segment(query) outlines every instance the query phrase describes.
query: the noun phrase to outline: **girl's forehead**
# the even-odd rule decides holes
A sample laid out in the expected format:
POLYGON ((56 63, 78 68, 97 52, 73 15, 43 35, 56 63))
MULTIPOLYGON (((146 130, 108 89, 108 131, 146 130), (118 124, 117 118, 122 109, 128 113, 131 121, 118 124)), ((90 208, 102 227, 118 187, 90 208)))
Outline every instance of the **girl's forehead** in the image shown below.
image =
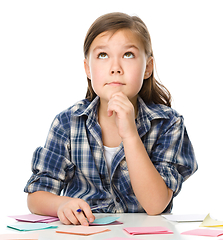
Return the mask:
POLYGON ((108 31, 100 33, 93 41, 91 45, 90 50, 92 50, 96 47, 100 45, 103 46, 116 43, 121 45, 124 44, 131 44, 135 45, 139 48, 144 48, 142 43, 138 35, 133 31, 129 29, 119 29, 121 30, 113 31, 108 31))

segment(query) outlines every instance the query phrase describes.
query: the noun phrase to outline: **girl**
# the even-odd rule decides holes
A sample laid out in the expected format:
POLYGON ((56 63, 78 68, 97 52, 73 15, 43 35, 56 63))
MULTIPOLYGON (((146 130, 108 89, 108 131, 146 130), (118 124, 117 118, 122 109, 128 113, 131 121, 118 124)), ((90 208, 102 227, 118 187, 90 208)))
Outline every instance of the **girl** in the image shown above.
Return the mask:
POLYGON ((117 213, 130 212, 146 212, 149 216, 171 211, 173 198, 178 194, 184 181, 198 169, 192 146, 187 134, 182 117, 171 108, 171 97, 166 88, 155 80, 153 70, 153 54, 149 32, 140 18, 121 13, 111 13, 99 17, 91 26, 86 36, 84 44, 84 52, 85 56, 84 65, 88 83, 86 98, 56 116, 49 132, 45 146, 37 148, 33 155, 32 168, 33 173, 25 188, 28 195, 28 206, 31 212, 38 214, 57 216, 63 224, 78 224, 87 225, 95 220, 90 207, 106 203, 108 207, 97 210, 97 212, 117 213))

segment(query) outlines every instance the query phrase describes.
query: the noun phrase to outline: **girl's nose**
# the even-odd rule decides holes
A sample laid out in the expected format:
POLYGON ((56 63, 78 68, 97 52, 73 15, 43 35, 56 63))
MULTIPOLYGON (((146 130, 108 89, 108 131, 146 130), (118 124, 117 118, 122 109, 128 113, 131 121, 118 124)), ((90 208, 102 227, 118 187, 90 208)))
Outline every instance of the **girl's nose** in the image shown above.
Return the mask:
POLYGON ((119 74, 117 75, 122 75, 123 74, 123 70, 119 62, 120 61, 114 60, 111 67, 110 74, 112 75, 119 74))
POLYGON ((122 70, 121 69, 119 70, 112 70, 111 73, 113 76, 116 72, 118 74, 122 74, 122 70))

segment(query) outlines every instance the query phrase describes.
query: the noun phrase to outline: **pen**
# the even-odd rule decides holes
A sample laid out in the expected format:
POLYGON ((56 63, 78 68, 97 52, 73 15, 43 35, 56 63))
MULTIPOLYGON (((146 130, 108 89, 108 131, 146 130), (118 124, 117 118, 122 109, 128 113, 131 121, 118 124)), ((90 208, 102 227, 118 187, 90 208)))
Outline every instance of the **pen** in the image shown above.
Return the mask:
MULTIPOLYGON (((92 206, 91 209, 92 211, 95 210, 104 208, 108 206, 108 204, 106 203, 101 203, 103 204, 92 206)), ((77 211, 78 213, 82 212, 82 209, 77 209, 77 211)))

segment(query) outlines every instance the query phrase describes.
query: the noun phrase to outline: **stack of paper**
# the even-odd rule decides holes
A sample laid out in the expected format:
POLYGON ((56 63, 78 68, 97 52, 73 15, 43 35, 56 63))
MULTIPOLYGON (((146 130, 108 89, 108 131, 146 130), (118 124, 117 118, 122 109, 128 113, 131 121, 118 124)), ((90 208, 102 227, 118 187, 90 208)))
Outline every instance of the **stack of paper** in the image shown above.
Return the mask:
POLYGON ((125 231, 132 235, 147 234, 172 234, 174 233, 167 228, 165 227, 127 227, 129 228, 124 228, 125 231))
MULTIPOLYGON (((120 237, 112 237, 114 238, 104 239, 107 240, 132 240, 132 238, 120 237)), ((135 239, 134 237, 134 240, 142 240, 140 239, 135 239)))
POLYGON ((6 227, 21 231, 29 231, 40 230, 44 229, 57 228, 57 226, 52 226, 46 223, 28 223, 24 224, 17 224, 9 225, 6 227))
POLYGON ((109 229, 103 227, 89 226, 73 226, 73 227, 63 230, 59 230, 55 232, 58 233, 71 234, 78 235, 82 235, 86 236, 99 233, 110 231, 109 229))
POLYGON ((223 230, 219 230, 205 229, 195 229, 193 230, 192 230, 181 233, 183 235, 191 235, 202 236, 217 237, 223 235, 223 230))
POLYGON ((37 223, 35 222, 44 223, 48 223, 56 221, 60 220, 58 219, 60 218, 49 216, 45 216, 33 214, 25 214, 27 215, 22 215, 10 216, 8 216, 17 220, 17 221, 30 222, 37 223))
POLYGON ((124 224, 121 222, 115 220, 117 220, 121 217, 115 217, 109 216, 107 217, 95 219, 93 223, 89 223, 90 226, 96 226, 105 225, 109 225, 124 224))
POLYGON ((32 234, 28 233, 29 234, 25 233, 26 234, 21 233, 23 234, 0 234, 0 239, 3 240, 10 240, 8 239, 13 240, 38 240, 39 236, 39 234, 37 233, 30 233, 32 234))
POLYGON ((169 214, 165 214, 161 216, 165 218, 168 220, 178 222, 201 222, 205 219, 206 215, 202 214, 187 214, 181 215, 169 214))

